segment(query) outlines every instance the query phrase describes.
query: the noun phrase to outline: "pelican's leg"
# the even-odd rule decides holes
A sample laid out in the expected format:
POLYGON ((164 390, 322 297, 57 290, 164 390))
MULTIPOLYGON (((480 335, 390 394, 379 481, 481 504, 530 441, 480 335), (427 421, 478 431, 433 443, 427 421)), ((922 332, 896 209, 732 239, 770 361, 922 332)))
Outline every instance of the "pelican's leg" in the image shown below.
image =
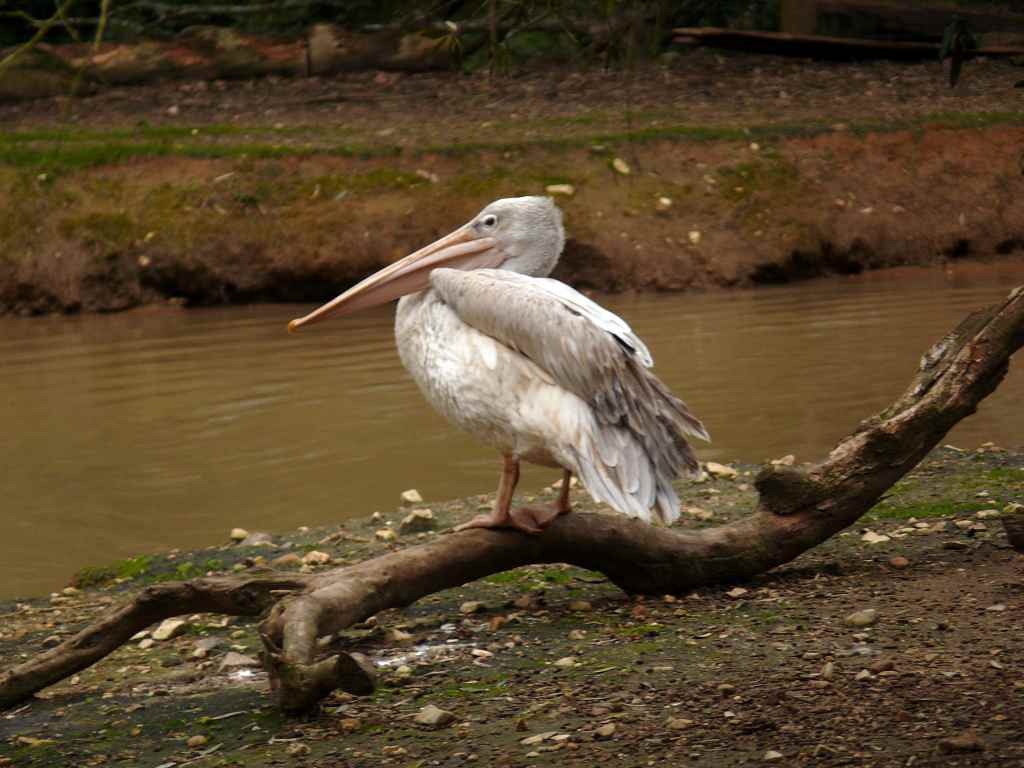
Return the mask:
POLYGON ((559 496, 554 505, 543 507, 519 507, 511 510, 510 514, 514 527, 529 533, 539 533, 561 515, 568 514, 571 510, 569 499, 570 483, 572 473, 568 470, 564 470, 559 496))
MULTIPOLYGON (((491 528, 510 527, 519 528, 510 516, 510 509, 514 490, 519 480, 519 460, 511 456, 505 456, 503 470, 493 510, 489 515, 478 515, 469 521, 454 528, 455 532, 473 528, 491 528)), ((539 533, 541 529, 537 528, 526 532, 539 533)))

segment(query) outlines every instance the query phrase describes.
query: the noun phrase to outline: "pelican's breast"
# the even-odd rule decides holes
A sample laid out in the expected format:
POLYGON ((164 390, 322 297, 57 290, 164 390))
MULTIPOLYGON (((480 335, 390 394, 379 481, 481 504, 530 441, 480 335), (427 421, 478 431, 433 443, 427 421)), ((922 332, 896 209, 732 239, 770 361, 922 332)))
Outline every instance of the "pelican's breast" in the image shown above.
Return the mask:
POLYGON ((552 457, 549 431, 556 425, 537 418, 538 407, 549 413, 558 407, 550 401, 556 390, 562 392, 541 369, 464 322, 430 290, 401 299, 396 318, 396 340, 401 360, 429 402, 452 423, 505 454, 513 454, 534 463, 556 466, 562 464, 552 457))

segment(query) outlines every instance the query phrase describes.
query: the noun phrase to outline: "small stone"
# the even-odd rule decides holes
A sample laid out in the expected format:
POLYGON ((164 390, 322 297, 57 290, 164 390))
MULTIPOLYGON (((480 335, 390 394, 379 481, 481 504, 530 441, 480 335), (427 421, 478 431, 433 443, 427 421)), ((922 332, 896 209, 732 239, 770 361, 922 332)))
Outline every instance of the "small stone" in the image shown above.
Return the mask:
POLYGON ((414 722, 421 725, 439 728, 452 723, 456 718, 452 712, 442 709, 432 704, 426 704, 414 717, 414 722))
POLYGON ((277 568, 287 568, 302 566, 302 558, 296 553, 290 552, 273 559, 270 564, 277 568))
POLYGON ((895 664, 891 659, 882 658, 873 662, 869 667, 869 671, 874 674, 880 674, 894 670, 895 664))
POLYGON ((187 741, 187 746, 190 748, 196 748, 201 747, 208 743, 208 738, 203 735, 196 735, 191 737, 187 741))
POLYGON ((855 681, 861 682, 869 680, 873 678, 873 674, 866 669, 861 669, 855 676, 855 681))
POLYGON ((831 661, 827 661, 823 666, 820 674, 822 679, 826 680, 830 680, 834 678, 835 674, 835 664, 831 661))
POLYGON ((568 606, 569 610, 577 612, 587 612, 592 610, 592 606, 590 602, 585 600, 575 600, 570 602, 568 606))
POLYGON ((889 565, 893 568, 899 570, 905 569, 910 566, 910 562, 907 558, 900 556, 894 556, 889 561, 889 565))
POLYGON ((302 558, 302 563, 309 565, 323 565, 327 564, 331 561, 331 557, 327 553, 320 551, 314 550, 305 554, 302 558))
POLYGON ((723 683, 718 685, 717 689, 720 694, 724 696, 728 696, 732 695, 736 692, 736 688, 733 684, 723 683))
POLYGON ((701 241, 702 237, 702 233, 698 230, 690 230, 687 235, 689 242, 693 245, 698 245, 701 241))
POLYGON ((180 107, 177 105, 170 105, 166 111, 167 115, 174 117, 180 115, 180 107))
POLYGON ((423 499, 421 495, 417 489, 409 489, 402 492, 400 496, 401 502, 403 506, 409 506, 422 503, 423 499))
POLYGON ((196 641, 192 655, 193 658, 199 659, 206 658, 211 650, 216 648, 224 643, 223 638, 217 637, 207 637, 196 641))
POLYGON ((51 648, 59 645, 61 641, 59 635, 50 635, 42 640, 42 646, 46 648, 51 648))
POLYGON ((959 735, 945 738, 939 741, 939 751, 947 754, 958 753, 979 752, 984 750, 984 745, 980 740, 974 731, 967 731, 959 735))
POLYGON ((141 650, 147 650, 155 645, 155 641, 151 638, 145 638, 138 643, 137 647, 141 650))
POLYGON ((575 187, 570 184, 553 184, 546 186, 545 191, 550 195, 559 195, 571 197, 575 194, 575 187))
POLYGON ((255 667, 259 666, 259 662, 255 659, 249 656, 233 651, 229 651, 222 660, 219 669, 222 670, 241 667, 255 667))
POLYGON ((742 587, 735 587, 726 593, 729 598, 737 599, 747 594, 749 590, 742 587))
POLYGON ((73 597, 81 594, 81 590, 71 586, 63 588, 62 593, 64 596, 73 597))
POLYGON ((963 519, 954 521, 954 526, 962 530, 970 529, 974 524, 973 520, 966 519, 963 519))
POLYGON ((572 629, 568 634, 568 639, 575 641, 580 641, 586 639, 586 631, 579 629, 572 629))
POLYGON ((975 513, 975 516, 980 519, 985 519, 998 517, 1002 513, 997 509, 983 509, 985 510, 980 510, 975 513))
POLYGON ((715 462, 706 462, 705 467, 706 471, 713 476, 725 478, 734 478, 738 476, 739 472, 732 467, 715 462))
POLYGON ((404 631, 396 628, 393 628, 390 632, 390 637, 393 642, 402 643, 409 643, 413 642, 415 638, 413 634, 404 631))
POLYGON ((671 198, 663 196, 659 196, 656 202, 656 209, 661 212, 668 211, 672 206, 673 202, 671 198))
POLYGON ((558 731, 552 731, 548 732, 545 732, 526 737, 520 740, 520 744, 526 746, 533 746, 538 744, 557 735, 558 731))
POLYGON ((618 173, 622 175, 631 175, 631 169, 628 163, 624 159, 617 157, 612 160, 612 168, 618 173))
POLYGON ((248 537, 249 533, 248 531, 242 528, 233 528, 230 533, 229 536, 232 541, 239 542, 244 541, 248 537))
MULTIPOLYGON (((37 747, 49 745, 55 742, 51 739, 40 738, 22 735, 21 736, 17 736, 15 740, 17 744, 30 747, 37 747)), ((12 765, 12 763, 0 763, 0 765, 12 765)), ((5 760, 7 758, 1 758, 5 760)))
POLYGON ((1007 606, 1001 603, 999 604, 995 604, 988 606, 985 610, 989 612, 1002 612, 1006 610, 1007 606))
POLYGON ((188 624, 187 620, 176 618, 165 619, 150 635, 154 640, 163 641, 168 640, 182 633, 188 624))
POLYGON ((468 615, 483 612, 487 610, 486 604, 480 601, 466 601, 461 604, 459 609, 461 614, 468 615))
POLYGON ((576 657, 572 656, 566 656, 568 657, 563 657, 554 662, 554 666, 562 668, 567 668, 575 666, 577 662, 576 657))
POLYGON ((616 731, 616 725, 613 723, 607 723, 597 728, 594 733, 597 738, 606 739, 614 735, 616 731))
POLYGON ((342 731, 346 733, 352 733, 357 731, 362 727, 362 722, 357 718, 343 718, 339 724, 342 731))
POLYGON ((714 518, 714 514, 711 512, 695 506, 686 506, 683 510, 687 515, 701 521, 709 521, 714 518))
POLYGON ((286 750, 289 756, 302 756, 309 755, 311 751, 310 747, 303 743, 291 743, 286 750))
POLYGON ((386 543, 394 542, 397 538, 397 534, 391 528, 383 528, 375 531, 375 538, 386 543))
POLYGON ((878 619, 878 613, 876 609, 872 608, 868 608, 851 613, 845 619, 846 624, 855 627, 866 627, 874 625, 878 619))
POLYGON ((242 539, 239 543, 240 546, 272 546, 274 542, 271 534, 266 532, 253 532, 242 539))
POLYGON ((773 466, 793 466, 795 462, 795 457, 793 454, 789 454, 777 459, 775 459, 770 462, 773 466))
POLYGON ((873 531, 869 530, 862 535, 861 540, 869 544, 877 544, 890 541, 890 537, 886 535, 877 533, 873 531))
POLYGON ((431 509, 415 509, 401 521, 400 526, 401 533, 418 533, 425 532, 435 529, 436 522, 431 509))
POLYGON ((775 750, 768 750, 764 753, 763 760, 769 762, 777 761, 783 759, 784 755, 782 753, 775 750))
POLYGON ((943 549, 954 551, 961 551, 969 549, 969 545, 965 542, 954 540, 943 542, 943 549))
POLYGON ((440 180, 439 174, 424 169, 416 169, 415 175, 428 181, 432 184, 437 184, 440 180))
POLYGON ((684 718, 675 717, 667 719, 666 726, 671 730, 675 730, 677 731, 686 729, 693 725, 694 721, 684 718))

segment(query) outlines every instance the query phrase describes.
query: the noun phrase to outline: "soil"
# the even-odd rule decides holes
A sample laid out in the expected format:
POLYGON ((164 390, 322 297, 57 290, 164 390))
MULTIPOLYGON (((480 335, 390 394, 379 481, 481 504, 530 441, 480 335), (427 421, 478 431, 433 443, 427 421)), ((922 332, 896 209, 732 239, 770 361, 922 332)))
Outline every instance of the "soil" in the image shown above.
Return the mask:
MULTIPOLYGON (((342 634, 345 647, 363 651, 378 664, 381 685, 369 698, 334 694, 319 714, 305 719, 286 719, 269 706, 265 674, 257 667, 220 669, 228 651, 256 656, 260 645, 254 622, 207 615, 190 616, 183 635, 142 648, 135 641, 98 664, 0 717, 0 766, 176 765, 417 766, 649 765, 1024 766, 1024 632, 1024 557, 1010 549, 995 511, 1024 496, 1024 455, 989 445, 970 453, 948 446, 937 450, 856 525, 793 562, 747 583, 647 599, 623 595, 596 573, 558 566, 520 568, 426 598, 404 610, 388 611, 342 634), (430 727, 412 718, 429 703, 451 713, 451 723, 430 727), (221 639, 205 659, 192 656, 203 638, 221 639), (869 609, 876 613, 858 625, 854 615, 869 609)), ((396 509, 389 520, 359 520, 329 529, 294 531, 255 548, 226 544, 198 551, 156 554, 81 572, 67 593, 1 605, 0 665, 6 666, 68 635, 123 595, 153 581, 256 568, 281 556, 325 552, 335 566, 445 533, 442 529, 475 513, 488 496, 430 504, 439 528, 384 544, 374 531, 398 522, 408 509, 396 509)), ((684 487, 684 527, 716 525, 744 514, 754 501, 753 467, 737 466, 738 474, 684 487)), ((580 509, 593 507, 577 488, 572 501, 580 509)))
POLYGON ((1000 258, 1024 245, 1024 113, 1019 110, 1018 69, 1006 62, 970 61, 958 88, 950 90, 938 63, 819 63, 746 55, 724 55, 701 49, 654 64, 617 72, 554 70, 487 78, 483 75, 370 73, 295 80, 223 81, 112 88, 86 98, 57 98, 0 107, 0 258, 0 311, 20 314, 117 310, 168 300, 184 304, 325 299, 372 270, 458 225, 496 196, 544 193, 553 184, 572 185, 573 195, 559 195, 571 238, 557 276, 585 289, 608 291, 715 289, 967 257, 1000 258), (629 174, 617 172, 615 160, 625 161, 629 174))

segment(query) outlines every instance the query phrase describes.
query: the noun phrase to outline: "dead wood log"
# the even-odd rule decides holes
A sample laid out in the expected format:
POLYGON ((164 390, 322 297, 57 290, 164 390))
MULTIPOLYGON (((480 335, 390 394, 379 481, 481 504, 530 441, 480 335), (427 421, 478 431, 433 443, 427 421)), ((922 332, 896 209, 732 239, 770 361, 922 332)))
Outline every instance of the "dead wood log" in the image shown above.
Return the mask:
POLYGON ((12 706, 38 690, 100 659, 146 625, 162 618, 201 610, 253 615, 271 607, 261 627, 265 662, 276 702, 284 711, 307 711, 335 687, 361 694, 373 689, 372 675, 362 660, 341 650, 322 655, 322 639, 386 608, 406 606, 422 596, 525 564, 563 562, 602 572, 614 583, 630 593, 682 593, 697 587, 743 580, 789 561, 855 522, 901 477, 912 469, 956 423, 975 411, 1006 375, 1010 358, 1024 343, 1024 289, 1021 285, 999 304, 971 315, 923 356, 919 371, 903 395, 882 412, 864 421, 821 462, 803 467, 767 467, 755 479, 760 501, 750 516, 726 526, 695 531, 660 529, 617 515, 575 513, 558 519, 544 534, 533 537, 510 531, 469 530, 311 577, 276 575, 203 579, 148 588, 126 606, 111 613, 65 643, 0 675, 0 708, 12 706), (290 592, 275 602, 277 589, 290 592))
MULTIPOLYGON (((676 43, 704 45, 732 50, 823 59, 879 59, 908 60, 937 59, 941 44, 928 42, 896 42, 868 39, 753 31, 707 27, 673 29, 676 43)), ((981 56, 1004 57, 1024 55, 1024 46, 984 46, 969 51, 968 58, 981 56)))
POLYGON ((136 633, 164 619, 184 614, 203 612, 257 616, 267 610, 282 592, 304 589, 315 578, 305 574, 255 573, 239 577, 204 578, 153 585, 144 589, 125 604, 112 610, 70 639, 30 660, 0 673, 0 710, 14 705, 42 689, 92 665, 127 642, 136 633))

